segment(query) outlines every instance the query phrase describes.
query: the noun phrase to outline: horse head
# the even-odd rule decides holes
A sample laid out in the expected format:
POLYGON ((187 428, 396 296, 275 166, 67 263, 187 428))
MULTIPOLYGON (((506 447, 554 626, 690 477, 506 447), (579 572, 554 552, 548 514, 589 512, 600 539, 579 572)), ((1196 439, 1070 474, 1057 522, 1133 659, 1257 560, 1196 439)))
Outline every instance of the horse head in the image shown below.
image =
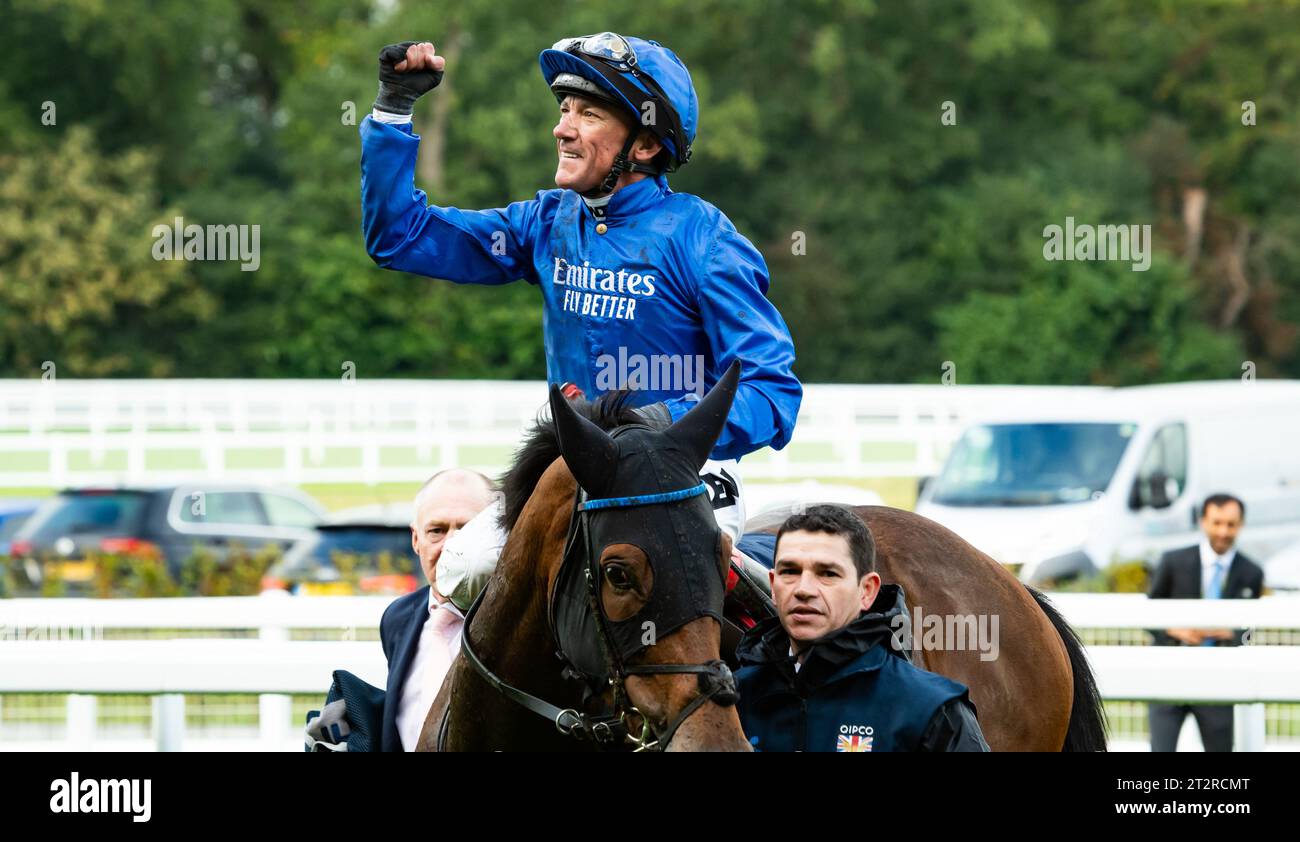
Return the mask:
POLYGON ((594 696, 604 697, 642 745, 676 749, 748 749, 734 706, 736 695, 731 673, 720 658, 722 610, 731 545, 729 537, 719 529, 699 473, 724 426, 740 376, 738 361, 700 402, 666 430, 642 423, 626 424, 608 432, 573 410, 555 386, 549 399, 562 455, 580 489, 562 562, 550 586, 550 619, 571 675, 586 680, 594 696))

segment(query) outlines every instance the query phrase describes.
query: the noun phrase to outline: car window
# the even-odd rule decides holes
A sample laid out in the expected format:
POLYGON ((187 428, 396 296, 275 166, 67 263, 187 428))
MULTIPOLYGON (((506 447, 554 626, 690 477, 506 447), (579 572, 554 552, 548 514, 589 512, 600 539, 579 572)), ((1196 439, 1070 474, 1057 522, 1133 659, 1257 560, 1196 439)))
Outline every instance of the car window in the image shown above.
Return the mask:
POLYGON ((201 524, 265 525, 265 520, 256 493, 223 491, 212 492, 194 491, 183 495, 181 506, 181 518, 183 522, 201 524))
POLYGON ((29 514, 21 514, 10 516, 0 523, 0 540, 6 540, 13 537, 21 527, 29 518, 29 514))
POLYGON ((1163 476, 1167 479, 1166 496, 1171 501, 1176 499, 1186 487, 1187 454, 1186 449, 1186 430, 1183 424, 1171 424, 1160 429, 1153 438, 1139 468, 1138 481, 1140 499, 1143 505, 1153 505, 1150 496, 1150 482, 1154 476, 1163 476))
POLYGON ((944 468, 931 487, 931 501, 941 505, 966 506, 1044 505, 1087 501, 1107 488, 1128 446, 1134 429, 1129 423, 1036 423, 971 426, 957 443, 944 468))
POLYGON ((281 494, 263 493, 261 496, 271 523, 276 526, 297 527, 314 527, 320 520, 317 514, 299 500, 281 494))
POLYGON ((24 535, 40 540, 67 534, 85 533, 120 534, 136 530, 146 498, 141 494, 95 493, 62 495, 43 504, 32 516, 22 531, 24 535))
POLYGON ((321 530, 320 550, 325 554, 336 551, 369 554, 384 552, 413 555, 409 530, 383 527, 356 527, 354 528, 333 528, 321 530))

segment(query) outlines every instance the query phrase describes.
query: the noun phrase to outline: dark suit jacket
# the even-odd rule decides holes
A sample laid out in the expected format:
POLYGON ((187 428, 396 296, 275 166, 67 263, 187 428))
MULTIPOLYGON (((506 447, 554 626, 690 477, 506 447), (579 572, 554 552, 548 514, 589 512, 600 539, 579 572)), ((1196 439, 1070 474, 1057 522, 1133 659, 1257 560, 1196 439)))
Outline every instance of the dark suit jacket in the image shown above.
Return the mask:
MULTIPOLYGON (((1148 596, 1152 598, 1193 599, 1205 598, 1202 589, 1202 572, 1199 545, 1167 552, 1162 557, 1152 582, 1148 596)), ((1241 599, 1260 598, 1263 586, 1263 570, 1238 550, 1226 574, 1221 592, 1221 599, 1241 599)), ((1156 645, 1185 645, 1160 630, 1152 629, 1156 645)), ((1215 645, 1226 646, 1241 645, 1245 629, 1237 629, 1234 641, 1217 641, 1215 645)))
POLYGON ((385 610, 380 625, 381 644, 388 662, 387 686, 384 704, 381 750, 399 752, 403 750, 396 723, 403 685, 413 659, 424 623, 428 618, 430 587, 426 586, 397 599, 385 610))

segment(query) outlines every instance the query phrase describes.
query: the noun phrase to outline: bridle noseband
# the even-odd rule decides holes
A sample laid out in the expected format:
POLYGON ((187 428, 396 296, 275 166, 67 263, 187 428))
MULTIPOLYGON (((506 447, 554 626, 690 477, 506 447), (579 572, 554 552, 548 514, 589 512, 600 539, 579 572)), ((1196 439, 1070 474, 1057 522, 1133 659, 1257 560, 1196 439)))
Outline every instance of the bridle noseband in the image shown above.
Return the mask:
MULTIPOLYGON (((593 551, 587 520, 594 511, 652 505, 673 505, 708 492, 703 482, 695 486, 663 493, 593 499, 588 499, 580 487, 577 492, 560 571, 569 564, 581 532, 586 596, 598 630, 597 639, 613 698, 613 710, 598 716, 571 708, 560 708, 504 682, 487 667, 471 646, 469 630, 487 589, 481 592, 465 616, 461 647, 467 661, 493 688, 510 700, 552 722, 561 734, 607 747, 624 742, 635 747, 634 751, 663 750, 684 721, 709 700, 724 706, 734 705, 738 698, 730 668, 720 659, 701 664, 627 664, 621 654, 601 604, 599 559, 593 551), (630 675, 696 674, 700 691, 661 733, 653 727, 650 719, 632 703, 626 692, 625 680, 630 675), (642 721, 638 735, 631 732, 628 714, 635 714, 642 721)), ((565 662, 564 677, 588 680, 588 696, 598 690, 588 676, 574 666, 574 660, 557 640, 557 654, 565 662)), ((548 602, 548 624, 555 636, 554 596, 548 602)), ((438 740, 439 748, 444 744, 447 720, 445 714, 438 740)))

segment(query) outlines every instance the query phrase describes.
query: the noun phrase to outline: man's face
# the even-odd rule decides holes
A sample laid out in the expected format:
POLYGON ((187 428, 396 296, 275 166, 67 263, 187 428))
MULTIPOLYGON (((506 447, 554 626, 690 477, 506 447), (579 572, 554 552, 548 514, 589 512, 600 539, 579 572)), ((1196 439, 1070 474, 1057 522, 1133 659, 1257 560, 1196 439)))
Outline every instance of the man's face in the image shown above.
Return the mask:
POLYGON ((1226 553, 1234 544, 1243 522, 1241 509, 1234 501, 1220 505, 1209 504, 1201 520, 1201 526, 1214 552, 1219 555, 1226 553))
MULTIPOLYGON (((618 109, 597 100, 568 95, 560 105, 560 118, 553 131, 557 144, 558 161, 555 179, 556 186, 585 194, 595 191, 609 172, 631 129, 618 109)), ((658 150, 658 142, 648 148, 640 141, 631 152, 633 159, 644 163, 649 161, 658 150)), ((619 182, 629 177, 625 172, 619 182)))
POLYGON ((436 587, 436 565, 447 540, 491 502, 489 491, 480 484, 466 481, 457 481, 454 477, 445 482, 438 480, 424 491, 419 503, 415 521, 412 525, 412 546, 419 559, 424 575, 438 597, 445 598, 436 587))
POLYGON ((874 572, 858 577, 846 536, 820 532, 793 531, 782 535, 777 548, 774 568, 770 574, 774 599, 781 622, 797 651, 803 649, 809 642, 835 631, 856 619, 860 612, 870 607, 880 589, 880 576, 874 572))

